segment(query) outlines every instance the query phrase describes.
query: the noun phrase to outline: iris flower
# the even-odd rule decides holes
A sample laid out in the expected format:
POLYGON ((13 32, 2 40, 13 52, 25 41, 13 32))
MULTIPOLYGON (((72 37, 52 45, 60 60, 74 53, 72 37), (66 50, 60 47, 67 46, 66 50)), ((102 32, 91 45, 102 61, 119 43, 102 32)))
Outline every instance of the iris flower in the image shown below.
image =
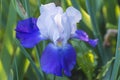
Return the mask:
POLYGON ((63 73, 68 76, 71 76, 71 71, 76 63, 76 52, 72 45, 67 41, 71 38, 75 38, 88 43, 92 46, 95 47, 97 44, 98 39, 90 39, 86 32, 85 32, 82 30, 77 30, 77 24, 82 18, 81 14, 78 10, 73 7, 68 7, 64 13, 62 9, 60 6, 57 6, 53 3, 48 3, 50 4, 42 5, 41 4, 40 11, 41 15, 36 19, 37 18, 30 18, 23 20, 19 21, 16 28, 16 36, 17 38, 23 46, 27 48, 31 48, 33 47, 41 41, 43 40, 47 40, 47 39, 51 40, 51 43, 48 44, 44 50, 40 59, 40 61, 41 67, 44 72, 53 74, 58 76, 62 76, 63 74, 63 73))

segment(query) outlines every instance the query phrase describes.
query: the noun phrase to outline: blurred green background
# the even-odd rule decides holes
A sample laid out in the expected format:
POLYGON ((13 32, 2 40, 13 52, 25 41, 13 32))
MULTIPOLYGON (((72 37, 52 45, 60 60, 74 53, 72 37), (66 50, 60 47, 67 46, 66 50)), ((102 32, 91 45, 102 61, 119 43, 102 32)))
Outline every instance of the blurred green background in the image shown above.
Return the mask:
POLYGON ((119 70, 120 62, 120 28, 120 20, 119 16, 120 12, 120 1, 118 0, 0 0, 0 80, 120 80, 120 68, 119 70), (82 15, 82 19, 78 24, 78 29, 82 29, 86 31, 92 39, 93 38, 98 38, 99 40, 97 48, 93 48, 87 44, 81 41, 75 40, 69 42, 75 47, 77 54, 77 63, 72 71, 72 76, 70 77, 65 76, 61 77, 55 76, 50 74, 46 74, 41 71, 40 66, 39 59, 42 52, 46 45, 47 45, 48 41, 44 41, 40 43, 35 47, 32 49, 26 49, 21 46, 15 37, 15 28, 18 21, 30 17, 35 17, 37 18, 40 14, 39 8, 41 4, 46 4, 52 2, 54 2, 57 6, 61 6, 64 10, 65 11, 67 7, 72 6, 79 10, 81 10, 80 11, 82 15))

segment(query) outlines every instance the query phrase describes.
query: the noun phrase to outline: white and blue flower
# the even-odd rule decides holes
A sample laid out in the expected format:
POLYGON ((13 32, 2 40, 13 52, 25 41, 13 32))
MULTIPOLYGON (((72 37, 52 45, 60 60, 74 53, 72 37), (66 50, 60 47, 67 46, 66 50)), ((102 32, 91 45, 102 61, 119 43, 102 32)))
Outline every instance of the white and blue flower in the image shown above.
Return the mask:
POLYGON ((84 41, 88 43, 92 46, 95 47, 97 44, 98 39, 89 39, 87 33, 82 30, 77 30, 77 24, 82 18, 81 14, 78 10, 73 7, 68 7, 66 10, 66 12, 63 12, 62 8, 58 6, 57 8, 54 3, 48 3, 50 4, 42 5, 41 4, 40 11, 41 15, 37 18, 39 19, 33 18, 29 18, 18 22, 16 29, 16 36, 24 47, 28 48, 32 48, 42 40, 47 40, 47 39, 51 40, 51 43, 48 44, 44 50, 41 57, 40 61, 41 67, 44 72, 53 74, 58 76, 62 76, 62 72, 63 73, 68 76, 72 75, 71 74, 71 71, 76 63, 76 54, 75 50, 72 46, 72 45, 68 43, 68 40, 71 38, 75 38, 84 41))

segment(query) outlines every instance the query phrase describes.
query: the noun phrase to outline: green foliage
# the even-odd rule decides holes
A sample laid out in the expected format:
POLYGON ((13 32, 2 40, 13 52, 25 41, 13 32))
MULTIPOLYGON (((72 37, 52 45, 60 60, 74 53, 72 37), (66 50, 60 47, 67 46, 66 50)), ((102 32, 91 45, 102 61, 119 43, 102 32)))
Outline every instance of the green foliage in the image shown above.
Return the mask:
POLYGON ((103 66, 100 72, 97 77, 98 80, 102 79, 106 74, 112 64, 112 63, 115 58, 112 58, 111 60, 107 62, 105 66, 103 66))
POLYGON ((88 48, 86 44, 82 42, 75 40, 71 42, 72 44, 75 48, 77 52, 77 58, 78 70, 79 68, 83 70, 84 73, 88 79, 88 80, 92 80, 94 73, 93 73, 97 64, 96 57, 96 56, 92 49, 88 48))
POLYGON ((9 80, 10 79, 11 80, 13 77, 12 78, 13 74, 13 70, 11 69, 11 65, 13 62, 13 58, 15 54, 16 49, 15 46, 16 48, 14 41, 13 36, 14 38, 14 30, 16 19, 16 15, 17 15, 15 10, 14 9, 12 4, 11 1, 9 7, 8 5, 9 9, 8 7, 9 11, 7 20, 6 24, 7 22, 7 25, 3 27, 7 27, 5 29, 5 33, 0 35, 5 35, 1 38, 3 39, 1 45, 2 43, 1 47, 2 45, 0 53, 0 65, 1 63, 0 68, 1 66, 0 70, 1 68, 0 73, 0 80, 9 80), (12 21, 11 19, 12 17, 12 21))
POLYGON ((116 53, 115 57, 116 57, 113 68, 112 73, 111 80, 117 80, 117 76, 119 76, 119 72, 117 71, 119 71, 120 63, 120 40, 119 42, 120 38, 120 18, 119 16, 118 29, 118 33, 117 42, 116 53))
POLYGON ((0 80, 120 80, 120 28, 120 17, 118 17, 120 14, 120 7, 119 0, 0 0, 0 80), (44 41, 40 43, 35 47, 32 49, 24 49, 16 39, 15 34, 15 28, 18 21, 30 17, 36 17, 36 18, 40 15, 39 8, 41 4, 45 4, 50 2, 53 2, 60 6, 62 6, 64 10, 65 11, 67 7, 72 6, 79 10, 81 10, 80 11, 82 15, 82 19, 78 25, 78 29, 82 29, 86 31, 89 35, 89 37, 95 38, 99 38, 98 46, 97 48, 93 48, 85 43, 86 42, 79 41, 75 39, 69 42, 74 46, 75 50, 76 48, 77 58, 77 63, 75 67, 72 72, 72 76, 70 77, 65 77, 67 76, 60 77, 49 74, 45 74, 41 69, 40 65, 39 60, 40 57, 42 52, 46 46, 48 42, 49 41, 44 41), (107 36, 111 38, 108 38, 104 37, 108 29, 118 29, 118 33, 117 36, 107 36), (107 40, 110 44, 109 46, 107 45, 103 45, 104 40, 107 40), (115 58, 113 58, 114 56, 115 54, 115 58))

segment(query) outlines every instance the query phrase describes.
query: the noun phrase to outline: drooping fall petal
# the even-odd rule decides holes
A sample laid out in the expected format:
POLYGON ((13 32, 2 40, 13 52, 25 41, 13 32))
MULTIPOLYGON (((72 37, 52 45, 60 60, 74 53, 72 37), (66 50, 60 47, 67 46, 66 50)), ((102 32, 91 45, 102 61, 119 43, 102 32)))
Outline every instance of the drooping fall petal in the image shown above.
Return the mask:
POLYGON ((43 52, 43 54, 42 54, 40 62, 41 62, 41 67, 44 72, 53 74, 58 76, 62 76, 62 71, 63 71, 65 75, 69 76, 71 75, 71 71, 73 68, 76 62, 76 54, 74 48, 69 44, 68 44, 63 47, 58 47, 51 43, 49 44, 48 45, 43 52))

